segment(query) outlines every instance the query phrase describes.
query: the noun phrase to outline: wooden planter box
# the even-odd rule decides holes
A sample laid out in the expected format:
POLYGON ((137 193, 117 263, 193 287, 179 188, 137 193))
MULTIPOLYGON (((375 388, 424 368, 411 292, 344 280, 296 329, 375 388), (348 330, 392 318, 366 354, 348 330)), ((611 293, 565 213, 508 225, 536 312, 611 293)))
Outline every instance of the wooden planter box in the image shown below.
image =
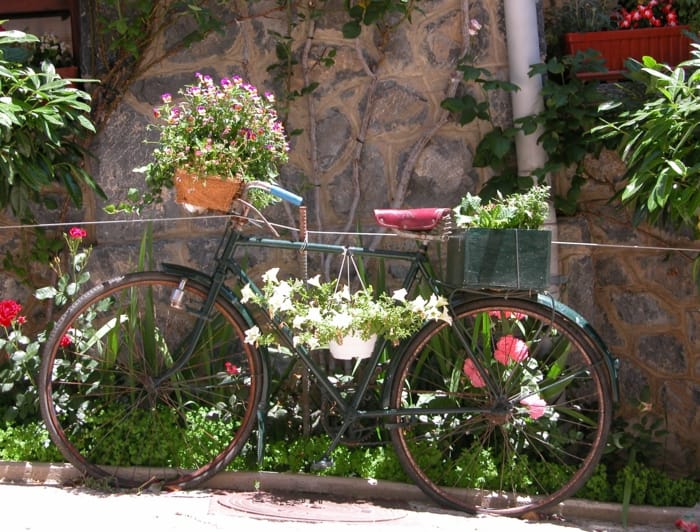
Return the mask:
POLYGON ((625 70, 624 63, 629 57, 639 60, 645 55, 653 57, 657 62, 662 62, 673 66, 690 58, 691 41, 683 32, 689 26, 677 26, 673 27, 645 28, 576 33, 568 33, 564 35, 566 54, 574 54, 579 51, 583 52, 590 49, 597 50, 605 60, 606 66, 609 72, 605 73, 592 72, 579 74, 581 78, 598 79, 620 79, 625 70))
POLYGON ((447 265, 445 282, 452 286, 483 288, 506 288, 528 290, 543 290, 549 286, 551 232, 543 230, 497 229, 487 229, 475 228, 449 237, 447 244, 447 265))

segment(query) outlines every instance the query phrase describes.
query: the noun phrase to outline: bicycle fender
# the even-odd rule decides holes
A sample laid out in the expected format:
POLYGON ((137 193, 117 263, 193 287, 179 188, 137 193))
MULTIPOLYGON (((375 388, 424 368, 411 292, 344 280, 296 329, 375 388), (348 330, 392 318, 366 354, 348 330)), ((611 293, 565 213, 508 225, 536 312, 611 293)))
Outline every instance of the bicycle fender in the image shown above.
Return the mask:
POLYGON ((619 398, 618 371, 619 365, 619 360, 614 357, 601 337, 589 322, 579 313, 553 297, 545 293, 539 293, 537 296, 537 302, 550 308, 566 317, 579 327, 599 350, 603 355, 610 379, 610 383, 614 401, 617 402, 619 398))

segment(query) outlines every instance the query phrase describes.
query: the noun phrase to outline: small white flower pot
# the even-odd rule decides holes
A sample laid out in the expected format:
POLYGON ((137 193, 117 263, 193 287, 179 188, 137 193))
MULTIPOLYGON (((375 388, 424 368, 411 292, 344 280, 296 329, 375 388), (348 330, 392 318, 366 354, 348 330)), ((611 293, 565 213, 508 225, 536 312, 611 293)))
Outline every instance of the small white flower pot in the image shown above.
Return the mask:
POLYGON ((362 359, 370 357, 374 349, 377 339, 377 335, 372 335, 369 339, 364 340, 358 336, 352 335, 343 338, 342 343, 337 343, 333 341, 328 342, 332 358, 343 360, 349 360, 353 358, 358 358, 362 359))

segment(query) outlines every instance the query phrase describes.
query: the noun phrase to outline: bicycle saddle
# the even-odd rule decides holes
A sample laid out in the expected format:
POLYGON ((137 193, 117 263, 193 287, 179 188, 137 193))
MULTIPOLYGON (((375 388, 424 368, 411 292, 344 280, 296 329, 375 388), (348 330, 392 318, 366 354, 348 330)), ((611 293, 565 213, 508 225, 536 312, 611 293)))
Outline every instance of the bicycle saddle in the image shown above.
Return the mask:
POLYGON ((408 231, 430 231, 436 228, 441 221, 451 212, 451 208, 416 208, 414 209, 374 209, 374 215, 376 220, 379 225, 392 229, 396 229, 408 231))

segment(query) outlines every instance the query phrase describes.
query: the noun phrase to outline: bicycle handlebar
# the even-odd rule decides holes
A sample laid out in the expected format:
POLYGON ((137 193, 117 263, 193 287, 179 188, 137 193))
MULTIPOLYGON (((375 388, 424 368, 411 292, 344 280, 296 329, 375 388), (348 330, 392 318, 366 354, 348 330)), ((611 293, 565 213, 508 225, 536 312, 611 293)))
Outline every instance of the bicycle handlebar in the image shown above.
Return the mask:
POLYGON ((293 204, 298 207, 304 202, 302 197, 275 184, 259 181, 254 181, 246 184, 246 188, 258 188, 266 191, 283 200, 293 204))

